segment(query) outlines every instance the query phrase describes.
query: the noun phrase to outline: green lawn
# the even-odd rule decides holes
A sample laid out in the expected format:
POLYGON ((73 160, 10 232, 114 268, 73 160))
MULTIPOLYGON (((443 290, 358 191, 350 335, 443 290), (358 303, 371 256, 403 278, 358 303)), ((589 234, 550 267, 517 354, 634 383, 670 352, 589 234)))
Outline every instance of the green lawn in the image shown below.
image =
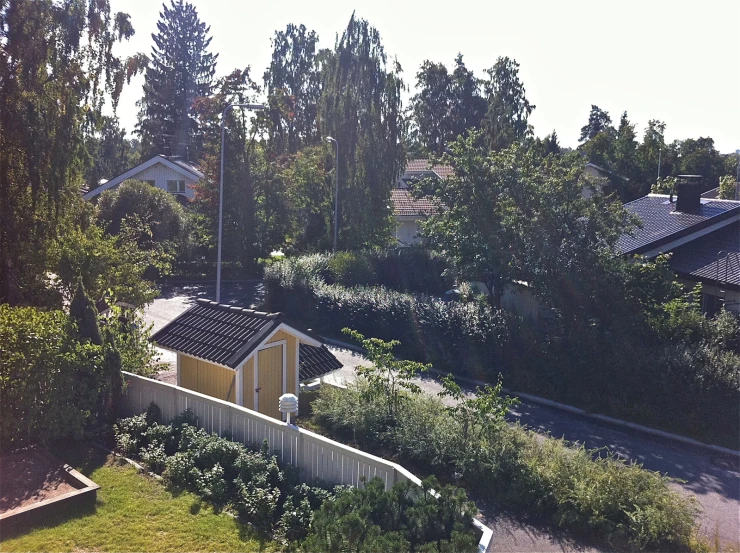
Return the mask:
POLYGON ((218 514, 206 503, 201 503, 195 495, 186 492, 174 495, 160 482, 140 474, 131 466, 86 443, 52 450, 57 457, 71 465, 100 485, 95 510, 90 512, 74 512, 14 536, 1 536, 0 551, 73 551, 118 552, 141 551, 153 552, 204 551, 213 552, 238 551, 249 552, 278 550, 278 546, 272 542, 262 543, 250 529, 224 513, 218 514))

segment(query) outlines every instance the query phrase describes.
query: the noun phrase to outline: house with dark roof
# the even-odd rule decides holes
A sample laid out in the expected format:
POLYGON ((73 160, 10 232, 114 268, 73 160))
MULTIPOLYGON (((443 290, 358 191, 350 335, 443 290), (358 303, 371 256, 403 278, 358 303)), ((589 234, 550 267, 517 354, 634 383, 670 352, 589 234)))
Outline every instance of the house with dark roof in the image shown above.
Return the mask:
POLYGON ((179 199, 184 201, 194 197, 193 186, 205 177, 202 171, 195 165, 179 157, 158 155, 105 182, 83 194, 84 200, 92 200, 105 191, 115 188, 126 180, 137 180, 142 181, 175 195, 179 199))
POLYGON ((639 219, 642 227, 620 237, 616 247, 625 256, 639 255, 652 258, 664 253, 671 253, 670 267, 678 274, 680 281, 689 287, 701 282, 703 286, 702 307, 706 313, 714 313, 723 305, 729 310, 740 314, 740 201, 701 197, 699 188, 692 183, 678 183, 678 195, 651 194, 625 204, 625 208, 639 219))
POLYGON ((318 378, 343 366, 323 344, 319 336, 288 322, 281 313, 267 313, 219 303, 199 298, 194 305, 153 335, 151 339, 159 347, 177 353, 177 385, 239 405, 278 419, 282 417, 278 409, 279 397, 287 392, 299 396, 301 382, 318 378))

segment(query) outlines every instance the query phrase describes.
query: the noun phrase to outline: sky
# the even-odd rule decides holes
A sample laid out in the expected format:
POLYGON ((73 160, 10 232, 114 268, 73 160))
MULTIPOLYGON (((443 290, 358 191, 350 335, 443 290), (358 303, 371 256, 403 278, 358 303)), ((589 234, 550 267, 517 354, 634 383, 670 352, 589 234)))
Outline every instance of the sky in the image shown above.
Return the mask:
MULTIPOLYGON (((711 135, 720 153, 730 153, 740 149, 740 0, 658 1, 440 1, 382 0, 353 2, 240 0, 191 0, 203 21, 211 26, 211 51, 219 54, 217 76, 224 75, 236 68, 251 66, 253 79, 260 82, 271 57, 271 37, 289 23, 302 24, 319 34, 319 47, 333 47, 337 35, 346 27, 353 10, 378 29, 387 54, 399 60, 405 83, 413 88, 422 61, 444 62, 451 69, 456 55, 462 52, 466 65, 481 79, 499 56, 509 56, 520 63, 520 75, 529 101, 537 107, 529 118, 537 136, 543 137, 556 129, 561 145, 575 147, 593 103, 609 113, 615 125, 626 110, 640 137, 649 118, 666 122, 666 141, 711 135)), ((114 11, 128 12, 137 35, 116 49, 123 57, 140 51, 150 55, 161 3, 155 0, 111 0, 114 11)), ((123 127, 131 132, 136 122, 136 102, 142 95, 143 76, 138 76, 125 88, 117 111, 123 127)))

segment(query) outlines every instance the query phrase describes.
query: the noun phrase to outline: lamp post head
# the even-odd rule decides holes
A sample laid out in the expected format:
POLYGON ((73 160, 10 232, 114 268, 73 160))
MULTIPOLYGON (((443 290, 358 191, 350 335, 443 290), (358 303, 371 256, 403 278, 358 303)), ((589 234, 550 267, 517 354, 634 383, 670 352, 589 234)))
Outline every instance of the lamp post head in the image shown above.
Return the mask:
POLYGON ((329 136, 328 136, 325 138, 327 142, 336 142, 336 141, 333 137, 329 136))

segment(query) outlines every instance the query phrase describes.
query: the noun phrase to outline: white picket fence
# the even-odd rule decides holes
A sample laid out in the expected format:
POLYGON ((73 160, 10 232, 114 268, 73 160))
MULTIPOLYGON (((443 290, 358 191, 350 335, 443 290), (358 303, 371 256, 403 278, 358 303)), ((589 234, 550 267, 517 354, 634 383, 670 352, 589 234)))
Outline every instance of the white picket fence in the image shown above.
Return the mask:
MULTIPOLYGON (((399 465, 329 439, 320 435, 222 400, 217 399, 188 389, 124 372, 124 378, 127 383, 125 399, 125 411, 130 415, 144 413, 153 401, 161 410, 163 421, 168 422, 188 408, 197 416, 198 426, 211 433, 222 435, 228 433, 232 440, 257 448, 267 439, 270 449, 278 455, 281 462, 293 465, 301 471, 302 479, 309 482, 319 480, 334 485, 363 486, 363 481, 378 477, 384 482, 386 490, 399 482, 408 481, 421 486, 421 480, 399 465)), ((475 519, 475 526, 483 532, 478 548, 481 553, 487 550, 492 538, 491 530, 475 519)))

